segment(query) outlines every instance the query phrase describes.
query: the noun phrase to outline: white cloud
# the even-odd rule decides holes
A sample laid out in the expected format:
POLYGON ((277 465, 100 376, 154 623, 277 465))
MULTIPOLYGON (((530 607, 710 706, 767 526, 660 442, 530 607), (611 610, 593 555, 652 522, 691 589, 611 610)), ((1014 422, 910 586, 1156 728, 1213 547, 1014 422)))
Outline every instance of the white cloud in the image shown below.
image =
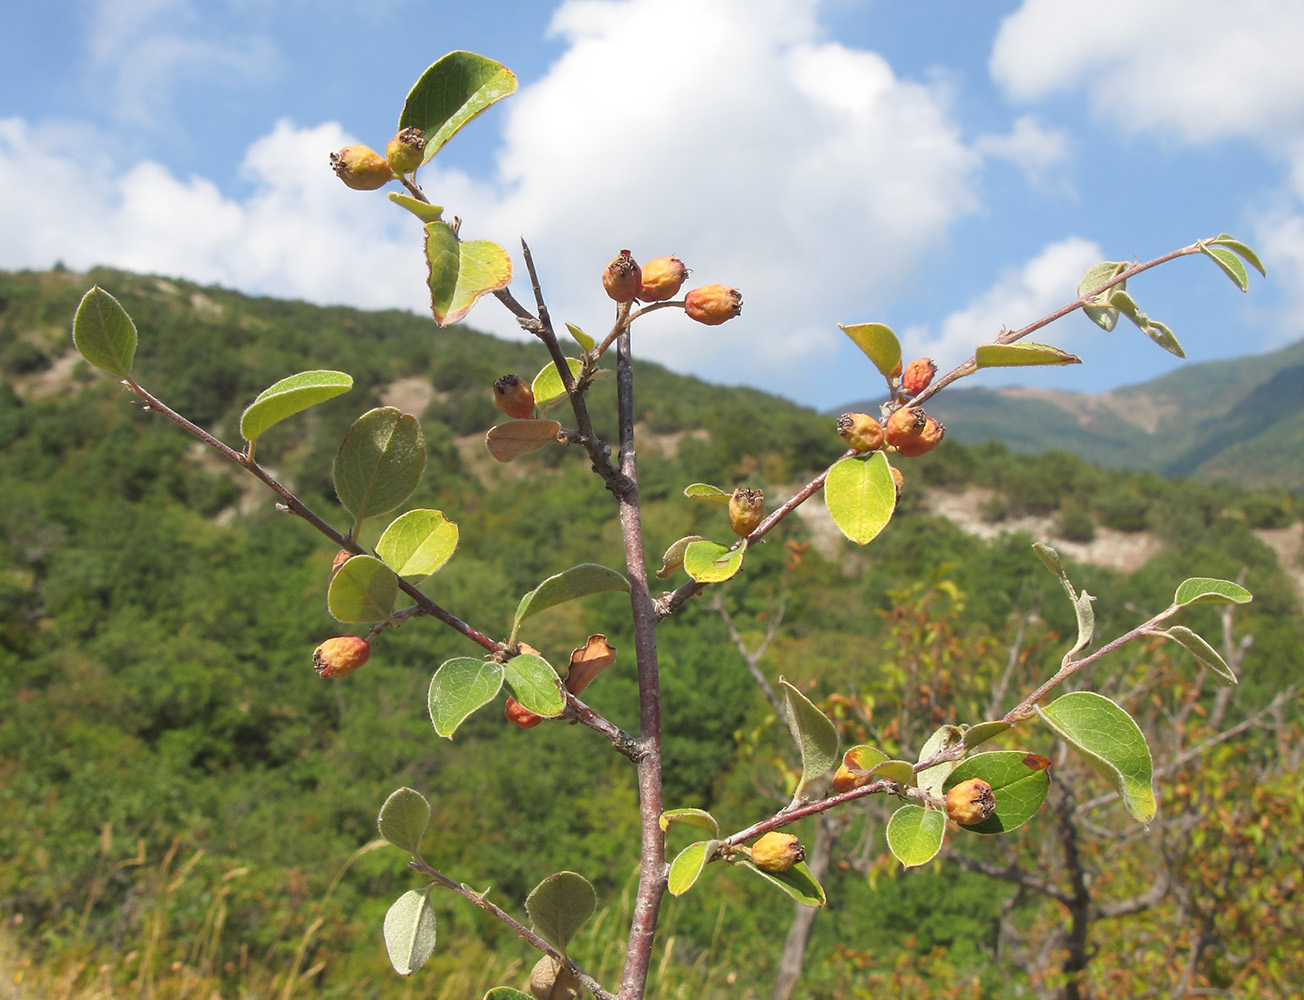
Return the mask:
POLYGON ((1304 60, 1299 57, 1304 34, 1304 4, 1267 0, 1246 0, 1232 5, 1219 0, 1101 0, 1088 4, 1067 4, 1057 0, 1026 0, 1020 9, 1005 19, 994 44, 990 64, 992 75, 1013 100, 1034 101, 1060 91, 1085 91, 1099 120, 1135 131, 1158 129, 1189 142, 1202 143, 1235 136, 1249 136, 1271 150, 1304 131, 1304 60))
POLYGON ((1068 162, 1070 141, 1066 130, 1043 127, 1033 115, 1025 115, 1016 120, 1010 132, 1006 134, 984 134, 975 139, 974 150, 989 158, 1009 161, 1022 170, 1034 184, 1045 184, 1053 169, 1064 166, 1068 162))
MULTIPOLYGON (((975 346, 992 341, 1004 328, 1019 329, 1075 299, 1078 282, 1087 268, 1105 258, 1097 243, 1077 237, 1070 237, 1049 245, 1019 268, 1005 271, 994 285, 965 307, 947 316, 936 333, 924 327, 910 328, 902 337, 906 356, 928 356, 936 358, 948 369, 972 354, 975 346)), ((1050 339, 1056 345, 1072 351, 1073 326, 1058 327, 1050 339)))

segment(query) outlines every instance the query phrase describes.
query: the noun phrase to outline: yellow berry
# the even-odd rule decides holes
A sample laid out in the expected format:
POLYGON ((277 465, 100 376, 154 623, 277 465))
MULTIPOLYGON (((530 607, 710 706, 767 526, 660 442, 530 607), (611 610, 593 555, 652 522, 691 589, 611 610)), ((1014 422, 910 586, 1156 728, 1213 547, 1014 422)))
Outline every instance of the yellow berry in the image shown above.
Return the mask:
POLYGON ((646 302, 666 301, 674 297, 690 273, 682 261, 673 256, 658 257, 641 268, 641 287, 637 297, 646 302))
POLYGON ((946 809, 948 817, 957 824, 969 826, 980 823, 992 815, 995 809, 995 799, 991 786, 985 781, 979 778, 971 778, 956 785, 946 793, 946 809))
POLYGON ((884 440, 884 430, 878 420, 868 414, 855 412, 842 414, 837 420, 837 430, 851 449, 863 452, 872 452, 881 448, 884 440))
POLYGON ((401 130, 387 143, 386 152, 387 162, 395 174, 401 175, 411 173, 419 168, 423 163, 426 140, 421 128, 409 127, 401 130))
POLYGON ((347 186, 355 190, 377 190, 396 177, 385 157, 368 147, 360 144, 346 147, 330 155, 330 162, 333 170, 347 186))
POLYGON ((805 850, 794 835, 772 831, 759 838, 751 848, 751 858, 756 867, 772 873, 779 873, 787 870, 805 859, 805 850))
POLYGON ((764 519, 763 492, 760 490, 738 487, 731 496, 728 507, 730 528, 741 537, 745 537, 753 532, 764 519))

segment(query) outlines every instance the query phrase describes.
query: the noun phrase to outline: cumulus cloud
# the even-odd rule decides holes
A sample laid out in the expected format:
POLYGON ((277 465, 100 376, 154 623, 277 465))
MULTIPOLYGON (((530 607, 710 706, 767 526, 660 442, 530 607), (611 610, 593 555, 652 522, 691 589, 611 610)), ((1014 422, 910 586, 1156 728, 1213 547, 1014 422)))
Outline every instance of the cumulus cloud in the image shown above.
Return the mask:
POLYGON ((991 159, 1008 161, 1023 171, 1034 184, 1046 184, 1053 170, 1066 165, 1069 155, 1070 141, 1066 130, 1044 127, 1033 115, 1023 115, 1016 120, 1010 132, 1003 134, 985 134, 978 137, 974 144, 974 150, 991 159))

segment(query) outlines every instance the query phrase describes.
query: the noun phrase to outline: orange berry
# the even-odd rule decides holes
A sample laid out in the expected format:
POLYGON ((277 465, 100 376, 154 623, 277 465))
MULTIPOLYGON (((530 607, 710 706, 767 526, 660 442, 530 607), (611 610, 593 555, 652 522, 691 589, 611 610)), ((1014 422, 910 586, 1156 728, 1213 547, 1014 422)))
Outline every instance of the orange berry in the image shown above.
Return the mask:
POLYGON ((356 190, 377 190, 396 177, 386 158, 374 150, 364 145, 355 145, 343 148, 339 152, 330 154, 331 167, 342 181, 350 188, 356 190))
POLYGON ((493 401, 495 405, 513 419, 527 419, 533 416, 535 403, 532 388, 515 374, 508 374, 493 382, 493 401))
POLYGON ((690 273, 682 261, 672 255, 654 259, 641 268, 641 287, 637 297, 644 302, 666 301, 674 297, 690 273))
POLYGON ((918 436, 922 431, 928 419, 924 411, 918 407, 900 407, 888 419, 884 428, 885 442, 895 448, 899 448, 902 443, 918 436))
POLYGON ((370 643, 362 638, 350 635, 332 638, 324 641, 314 650, 313 657, 314 668, 321 677, 332 679, 342 677, 352 673, 367 662, 370 652, 370 643))
POLYGON ((713 284, 694 289, 687 294, 685 301, 685 311, 690 318, 706 325, 719 325, 741 314, 742 296, 738 289, 713 284))
POLYGON ((523 706, 513 697, 509 695, 506 702, 505 711, 505 717, 513 724, 523 729, 533 728, 543 721, 542 717, 530 711, 523 706))
POLYGON ((931 382, 936 373, 936 365, 931 359, 921 358, 913 361, 906 367, 902 376, 902 389, 913 397, 924 390, 931 382))
POLYGON ((603 273, 603 286, 610 298, 619 303, 627 303, 633 301, 638 295, 642 286, 641 268, 632 257, 629 249, 623 249, 606 267, 603 273))
POLYGON ((956 785, 946 793, 946 809, 949 819, 961 825, 974 825, 982 822, 992 815, 995 809, 995 800, 993 790, 987 782, 979 778, 971 778, 956 785))
POLYGON ((943 439, 945 432, 945 427, 933 418, 928 417, 923 428, 918 435, 911 439, 901 442, 896 448, 901 455, 908 457, 918 457, 934 449, 943 439))
POLYGON ((868 414, 856 412, 845 413, 838 418, 836 424, 838 432, 852 449, 863 452, 872 452, 881 448, 884 440, 884 430, 878 420, 868 414))

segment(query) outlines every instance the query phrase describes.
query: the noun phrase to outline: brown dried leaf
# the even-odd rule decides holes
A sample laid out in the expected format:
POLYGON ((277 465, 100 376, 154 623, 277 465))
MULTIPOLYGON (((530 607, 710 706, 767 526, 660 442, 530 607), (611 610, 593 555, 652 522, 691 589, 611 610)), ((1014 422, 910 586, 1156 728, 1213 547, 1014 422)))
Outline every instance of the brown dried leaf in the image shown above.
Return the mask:
POLYGON ((596 634, 589 637, 585 646, 572 651, 569 670, 565 683, 567 690, 577 696, 603 671, 614 663, 616 656, 616 649, 608 644, 604 635, 596 634))
POLYGON ((491 427, 486 436, 486 446, 493 458, 500 462, 508 462, 519 456, 533 451, 556 440, 561 428, 559 422, 552 420, 514 420, 491 427))

